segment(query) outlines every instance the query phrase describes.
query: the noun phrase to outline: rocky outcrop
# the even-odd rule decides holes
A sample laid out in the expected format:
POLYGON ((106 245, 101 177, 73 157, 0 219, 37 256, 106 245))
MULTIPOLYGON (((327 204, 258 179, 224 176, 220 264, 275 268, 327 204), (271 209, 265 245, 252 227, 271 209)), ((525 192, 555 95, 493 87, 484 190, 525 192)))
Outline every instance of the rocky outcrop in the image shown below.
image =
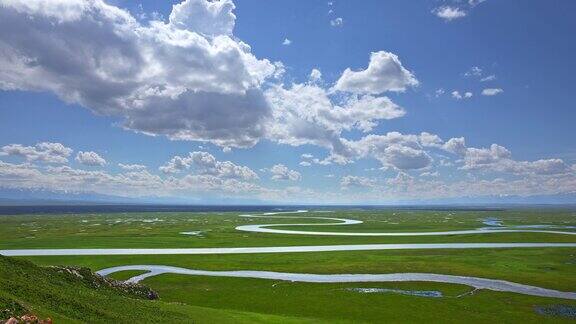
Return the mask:
POLYGON ((26 314, 18 317, 11 317, 7 320, 3 321, 0 321, 1 324, 51 324, 53 323, 51 319, 49 318, 43 319, 39 319, 36 315, 30 314, 26 314))
POLYGON ((154 299, 158 299, 158 294, 150 288, 140 284, 111 279, 111 278, 101 276, 93 272, 88 268, 82 267, 64 266, 52 267, 52 268, 62 275, 76 280, 79 279, 82 283, 91 288, 100 289, 110 288, 126 296, 134 298, 154 300, 154 299))

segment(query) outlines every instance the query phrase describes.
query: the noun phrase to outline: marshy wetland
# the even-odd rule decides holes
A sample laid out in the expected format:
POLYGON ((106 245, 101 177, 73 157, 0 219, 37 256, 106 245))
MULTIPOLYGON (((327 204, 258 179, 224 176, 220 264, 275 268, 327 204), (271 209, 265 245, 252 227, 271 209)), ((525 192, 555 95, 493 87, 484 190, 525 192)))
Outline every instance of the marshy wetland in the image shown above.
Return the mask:
POLYGON ((372 322, 384 319, 394 322, 437 320, 446 321, 446 313, 455 323, 465 318, 478 323, 496 320, 538 322, 571 320, 569 312, 553 310, 576 308, 576 229, 575 212, 569 209, 467 210, 356 210, 310 210, 293 214, 278 214, 295 210, 274 210, 266 212, 146 212, 8 215, 0 216, 1 253, 27 259, 41 265, 73 265, 87 267, 116 279, 139 281, 157 291, 161 300, 223 312, 231 310, 274 317, 275 321, 316 322, 372 322), (317 233, 385 233, 404 234, 437 233, 433 235, 326 235, 317 233), (419 312, 405 312, 409 308, 416 308, 419 312), (345 222, 346 226, 325 225, 345 222), (493 310, 497 303, 499 310, 498 315, 493 310))

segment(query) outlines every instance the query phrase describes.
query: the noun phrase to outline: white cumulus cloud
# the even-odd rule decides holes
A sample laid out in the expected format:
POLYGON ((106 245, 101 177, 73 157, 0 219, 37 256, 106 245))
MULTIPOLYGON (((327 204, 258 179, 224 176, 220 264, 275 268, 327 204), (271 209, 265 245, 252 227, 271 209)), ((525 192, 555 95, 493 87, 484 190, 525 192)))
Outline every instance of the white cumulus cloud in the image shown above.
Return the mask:
POLYGON ((166 174, 172 174, 192 168, 195 173, 202 175, 210 175, 219 178, 224 178, 246 180, 254 180, 258 179, 258 175, 252 170, 249 167, 237 165, 230 161, 219 161, 211 154, 207 152, 195 151, 196 152, 191 152, 185 157, 175 156, 168 162, 159 168, 159 170, 166 174))
POLYGON ((68 158, 73 150, 60 143, 42 142, 32 146, 26 146, 19 144, 11 144, 3 146, 0 150, 0 156, 16 156, 21 157, 30 162, 36 161, 50 163, 58 163, 60 164, 68 162, 68 158))
POLYGON ((405 91, 407 87, 417 86, 419 83, 412 72, 404 68, 397 55, 384 51, 379 51, 371 54, 368 66, 365 70, 358 71, 354 71, 349 68, 346 69, 333 87, 337 90, 356 93, 379 94, 390 91, 397 92, 401 92, 405 91))
POLYGON ((309 82, 312 83, 317 83, 321 81, 322 79, 322 74, 320 70, 315 68, 311 70, 309 77, 309 82))
POLYGON ((98 0, 52 1, 33 1, 16 0, 3 3, 0 13, 0 90, 28 90, 53 92, 66 102, 79 104, 100 115, 114 116, 121 119, 124 128, 151 135, 164 135, 172 139, 207 141, 223 146, 238 147, 252 146, 262 137, 264 121, 271 112, 259 88, 264 80, 274 75, 278 66, 265 59, 260 60, 251 53, 250 46, 232 35, 235 19, 233 12, 234 4, 229 0, 187 0, 174 6, 167 22, 153 20, 144 25, 126 11, 98 0), (16 29, 20 37, 13 37, 16 29))
POLYGON ((266 91, 266 96, 273 109, 273 122, 268 125, 267 136, 274 141, 295 146, 309 144, 315 145, 327 148, 332 152, 336 152, 340 155, 346 155, 346 148, 342 141, 341 135, 343 131, 356 129, 365 132, 372 130, 382 120, 392 119, 402 117, 405 113, 404 109, 394 103, 388 97, 376 97, 369 95, 347 97, 337 104, 333 102, 327 91, 315 84, 293 84, 290 89, 283 86, 274 86, 266 91))
POLYGON ((277 164, 270 168, 270 172, 272 175, 271 179, 276 180, 284 180, 297 181, 301 179, 301 174, 298 172, 294 170, 290 170, 288 167, 283 164, 277 164))
POLYGON ((231 0, 218 0, 214 1, 200 0, 189 0, 178 4, 174 5, 169 17, 170 23, 179 28, 185 30, 189 30, 197 32, 201 34, 212 36, 223 35, 232 35, 236 17, 233 12, 235 5, 231 0))
POLYGON ((89 166, 103 166, 107 164, 106 160, 99 155, 98 153, 91 151, 79 151, 77 154, 75 159, 78 163, 89 166))

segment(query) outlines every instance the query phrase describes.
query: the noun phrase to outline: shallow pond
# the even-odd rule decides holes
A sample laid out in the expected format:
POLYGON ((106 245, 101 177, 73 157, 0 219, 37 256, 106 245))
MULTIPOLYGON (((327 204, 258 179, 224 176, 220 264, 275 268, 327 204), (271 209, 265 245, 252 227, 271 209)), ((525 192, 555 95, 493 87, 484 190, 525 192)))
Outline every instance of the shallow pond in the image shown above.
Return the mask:
POLYGON ((443 297, 442 292, 438 291, 429 291, 407 290, 396 289, 376 288, 349 288, 346 290, 362 293, 369 293, 367 294, 376 293, 394 293, 398 294, 416 296, 423 297, 438 298, 443 297))
POLYGON ((534 309, 535 312, 541 315, 549 316, 560 317, 571 319, 576 319, 576 306, 562 305, 546 305, 544 306, 535 306, 534 309))

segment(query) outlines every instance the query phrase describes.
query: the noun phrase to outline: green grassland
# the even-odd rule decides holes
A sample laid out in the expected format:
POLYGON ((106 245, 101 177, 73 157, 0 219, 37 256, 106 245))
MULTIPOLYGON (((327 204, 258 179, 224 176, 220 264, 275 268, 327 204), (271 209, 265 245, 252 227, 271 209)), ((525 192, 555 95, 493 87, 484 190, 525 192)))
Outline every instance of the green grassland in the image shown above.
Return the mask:
MULTIPOLYGON (((146 279, 144 283, 159 293, 161 301, 182 303, 196 307, 272 315, 277 319, 285 317, 291 320, 296 318, 313 319, 322 322, 346 321, 353 322, 380 322, 384 319, 388 322, 459 322, 466 321, 482 323, 493 322, 505 323, 526 322, 568 322, 570 318, 543 316, 535 313, 534 307, 560 304, 576 307, 576 301, 535 297, 503 292, 479 291, 460 297, 456 296, 471 292, 471 288, 465 286, 433 283, 372 283, 324 284, 296 283, 257 279, 231 278, 220 278, 166 274, 146 279), (412 290, 435 290, 443 292, 444 298, 431 298, 399 295, 390 293, 364 294, 345 289, 358 287, 385 288, 412 290)), ((566 291, 575 291, 576 253, 573 249, 507 249, 498 251, 470 250, 380 251, 235 255, 98 256, 33 257, 28 259, 40 264, 77 264, 97 269, 118 265, 137 264, 159 264, 211 270, 262 270, 311 273, 362 273, 429 272, 465 275, 508 280, 566 291)), ((124 279, 140 273, 132 271, 115 273, 115 278, 124 279)))
MULTIPOLYGON (((222 278, 165 274, 145 279, 143 283, 160 293, 160 301, 131 300, 128 306, 118 307, 126 312, 141 312, 141 322, 155 321, 160 316, 173 316, 166 322, 177 322, 187 318, 200 323, 245 322, 444 322, 503 323, 529 322, 558 322, 571 321, 569 317, 542 315, 535 312, 535 307, 559 305, 576 306, 576 301, 528 296, 510 293, 487 291, 473 291, 465 286, 435 283, 377 283, 321 284, 284 282, 260 279, 222 278), (365 294, 346 289, 360 287, 442 291, 445 297, 433 298, 386 293, 365 294), (147 311, 157 311, 160 315, 147 315, 147 311)), ((219 247, 388 243, 481 242, 576 242, 576 236, 535 233, 506 233, 420 237, 343 237, 269 234, 241 232, 234 229, 237 225, 254 224, 303 223, 302 219, 240 218, 237 213, 131 213, 127 214, 38 215, 0 216, 0 248, 118 248, 219 247), (181 235, 181 231, 203 231, 201 236, 181 235)), ((259 270, 308 273, 371 273, 424 272, 472 276, 505 280, 565 291, 576 291, 576 249, 571 248, 505 249, 360 251, 272 254, 76 256, 24 257, 39 265, 72 265, 89 267, 94 270, 129 264, 157 264, 207 270, 259 270)), ((432 231, 483 228, 482 218, 497 217, 507 225, 551 224, 576 226, 576 217, 573 211, 554 210, 470 211, 340 211, 332 213, 311 213, 298 215, 305 217, 328 217, 361 219, 365 224, 327 227, 316 226, 292 227, 299 230, 340 231, 432 231)), ((113 274, 115 279, 125 279, 141 273, 137 270, 113 274)), ((96 321, 98 315, 85 319, 62 313, 62 320, 96 321)), ((52 316, 50 306, 38 305, 39 314, 52 316)), ((81 302, 96 307, 102 300, 86 298, 81 302)), ((126 322, 129 317, 114 317, 119 322, 126 322)), ((310 219, 303 221, 320 223, 326 221, 310 219)), ((30 300, 28 304, 37 305, 38 300, 30 300)))
POLYGON ((354 210, 329 213, 314 213, 298 214, 299 218, 251 218, 238 217, 238 213, 145 213, 99 214, 35 215, 0 216, 0 249, 51 248, 157 248, 184 247, 233 247, 344 244, 383 243, 498 242, 576 242, 576 235, 561 235, 542 233, 510 233, 409 237, 355 237, 269 234, 235 231, 236 226, 250 224, 309 223, 325 223, 330 221, 305 218, 314 217, 348 218, 362 220, 364 224, 340 226, 279 227, 285 229, 355 232, 383 232, 461 230, 483 227, 482 220, 487 217, 498 217, 508 225, 551 224, 576 226, 576 217, 574 211, 558 211, 544 210, 453 212, 447 211, 359 211, 354 210), (202 231, 200 236, 179 234, 188 231, 202 231))

